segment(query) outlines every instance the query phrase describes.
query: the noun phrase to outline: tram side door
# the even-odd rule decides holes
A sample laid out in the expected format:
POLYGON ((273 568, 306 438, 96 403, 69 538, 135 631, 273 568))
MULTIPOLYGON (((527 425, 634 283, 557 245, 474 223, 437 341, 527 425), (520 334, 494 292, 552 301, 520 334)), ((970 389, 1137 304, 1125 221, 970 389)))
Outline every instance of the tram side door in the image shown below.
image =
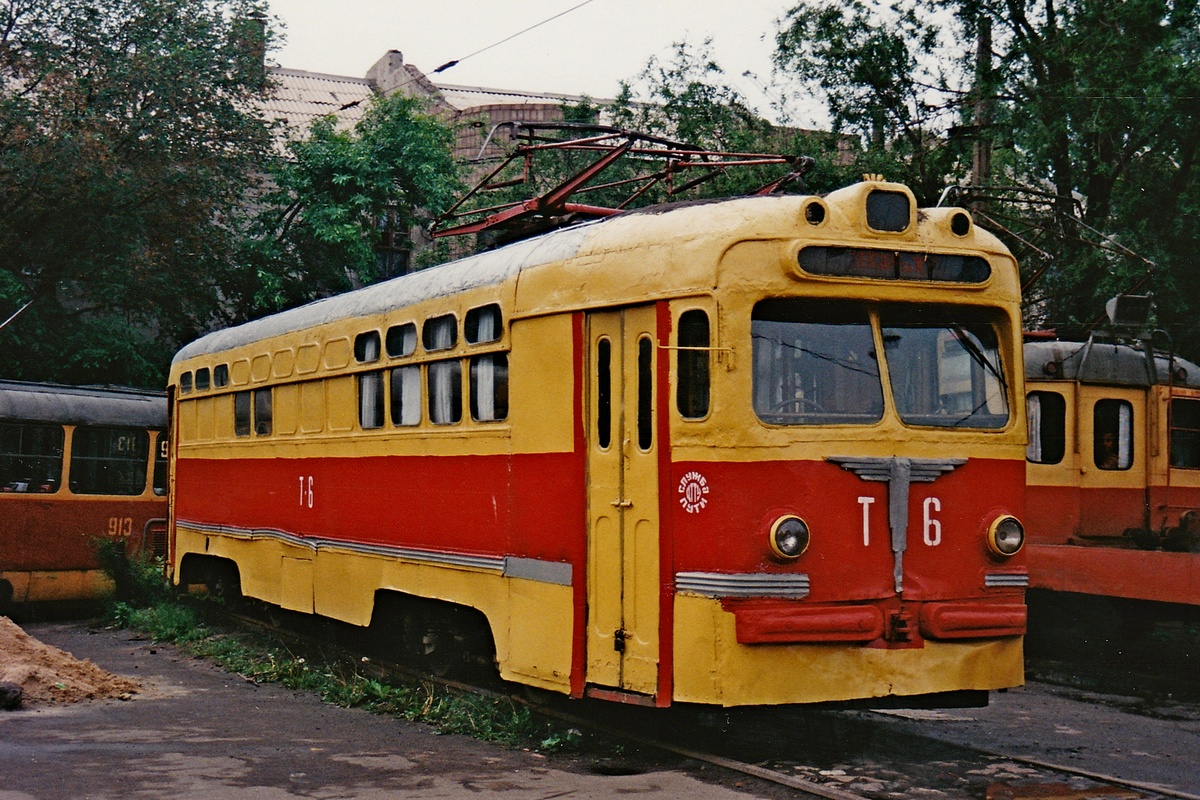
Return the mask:
POLYGON ((650 695, 656 692, 658 676, 659 575, 657 434, 654 381, 656 376, 655 311, 653 305, 588 314, 588 403, 587 446, 589 529, 587 552, 587 683, 650 695))

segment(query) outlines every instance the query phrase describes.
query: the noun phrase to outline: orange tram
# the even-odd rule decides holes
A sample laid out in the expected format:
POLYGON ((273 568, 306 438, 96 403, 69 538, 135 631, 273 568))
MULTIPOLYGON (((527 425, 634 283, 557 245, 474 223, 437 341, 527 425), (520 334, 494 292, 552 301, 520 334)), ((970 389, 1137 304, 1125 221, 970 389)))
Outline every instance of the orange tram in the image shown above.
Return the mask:
POLYGON ((1029 436, 1027 456, 1028 552, 1031 588, 1107 598, 1200 606, 1200 365, 1128 344, 1099 341, 1076 342, 1032 339, 1024 345, 1029 436))
POLYGON ((167 473, 167 406, 166 393, 140 390, 0 381, 0 608, 47 602, 91 601, 112 593, 112 581, 99 569, 95 549, 97 539, 125 540, 128 549, 166 556, 167 473))
POLYGON ((726 705, 863 701, 881 705, 986 703, 986 692, 1021 684, 1027 574, 1022 524, 1026 437, 1017 266, 1005 247, 958 208, 921 209, 903 185, 870 179, 825 196, 766 196, 651 208, 584 223, 205 336, 182 349, 173 361, 172 579, 350 623, 422 661, 470 643, 484 645, 506 679, 567 694, 662 706, 678 702, 726 705))

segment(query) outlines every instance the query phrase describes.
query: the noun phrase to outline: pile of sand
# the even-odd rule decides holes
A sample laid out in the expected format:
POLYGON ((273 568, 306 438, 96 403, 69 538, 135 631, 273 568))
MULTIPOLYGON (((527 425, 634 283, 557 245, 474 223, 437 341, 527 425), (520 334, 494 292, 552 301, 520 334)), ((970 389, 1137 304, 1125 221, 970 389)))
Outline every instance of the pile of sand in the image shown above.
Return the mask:
POLYGON ((0 616, 0 682, 17 683, 23 690, 23 702, 26 706, 47 703, 71 703, 87 700, 117 698, 136 692, 140 687, 136 681, 109 673, 87 660, 79 660, 70 654, 34 639, 6 617, 0 616))

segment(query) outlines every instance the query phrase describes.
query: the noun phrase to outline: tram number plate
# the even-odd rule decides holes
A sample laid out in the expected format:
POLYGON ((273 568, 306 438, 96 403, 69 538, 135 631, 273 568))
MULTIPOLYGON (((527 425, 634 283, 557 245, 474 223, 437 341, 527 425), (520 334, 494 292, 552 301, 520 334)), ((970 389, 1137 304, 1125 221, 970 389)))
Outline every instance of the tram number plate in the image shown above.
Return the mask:
POLYGON ((108 520, 107 530, 109 537, 127 537, 132 535, 133 529, 133 521, 131 517, 110 517, 108 520))

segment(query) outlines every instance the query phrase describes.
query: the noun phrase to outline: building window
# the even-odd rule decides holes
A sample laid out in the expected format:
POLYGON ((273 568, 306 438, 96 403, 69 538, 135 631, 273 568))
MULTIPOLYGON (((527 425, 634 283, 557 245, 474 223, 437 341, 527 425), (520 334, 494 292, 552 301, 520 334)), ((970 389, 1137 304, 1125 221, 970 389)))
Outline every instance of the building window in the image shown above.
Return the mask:
POLYGON ((417 364, 396 368, 391 371, 391 416, 392 424, 398 426, 415 426, 421 422, 421 368, 417 364))
POLYGON ((70 490, 77 494, 140 495, 145 491, 149 450, 149 433, 144 430, 98 427, 78 427, 74 433, 71 447, 70 490))
POLYGON ((708 415, 710 387, 710 333, 708 316, 703 310, 688 310, 680 316, 678 330, 677 373, 677 407, 681 416, 688 419, 699 419, 708 415))
POLYGON ((1190 469, 1200 469, 1200 400, 1177 398, 1171 400, 1170 460, 1171 466, 1190 469))
POLYGON ((1065 398, 1057 392, 1033 391, 1027 397, 1028 440, 1027 451, 1027 460, 1032 463, 1049 464, 1059 464, 1065 455, 1066 439, 1066 407, 1065 398))
POLYGON ((0 424, 0 492, 17 492, 52 493, 57 491, 61 483, 64 443, 64 432, 62 426, 39 423, 15 423, 5 422, 0 424))
POLYGON ((1104 470, 1128 470, 1133 464, 1132 403, 1123 400, 1106 399, 1097 401, 1094 407, 1093 414, 1094 462, 1097 468, 1104 470))

